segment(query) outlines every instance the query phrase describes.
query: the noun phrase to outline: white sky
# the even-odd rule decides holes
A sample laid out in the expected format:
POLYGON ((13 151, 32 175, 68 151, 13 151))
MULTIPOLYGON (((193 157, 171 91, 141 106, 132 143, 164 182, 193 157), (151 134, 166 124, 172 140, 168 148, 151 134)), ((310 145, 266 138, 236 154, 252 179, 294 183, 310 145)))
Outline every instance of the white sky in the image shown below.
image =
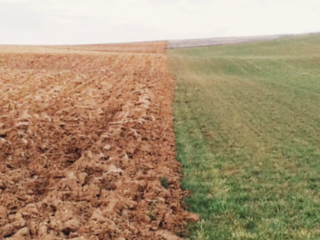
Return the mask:
POLYGON ((275 34, 300 33, 320 31, 320 0, 0 0, 0 44, 67 44, 102 43, 158 40, 236 36, 275 34))

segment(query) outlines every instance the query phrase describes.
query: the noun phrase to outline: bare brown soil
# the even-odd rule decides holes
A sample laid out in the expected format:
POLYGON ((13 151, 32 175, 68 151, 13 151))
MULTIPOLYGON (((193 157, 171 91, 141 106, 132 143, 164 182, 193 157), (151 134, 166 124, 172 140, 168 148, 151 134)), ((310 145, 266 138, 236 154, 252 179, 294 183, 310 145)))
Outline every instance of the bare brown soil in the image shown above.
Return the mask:
POLYGON ((185 194, 180 188, 181 166, 175 158, 175 146, 171 108, 173 88, 173 81, 167 69, 167 60, 164 54, 115 54, 85 51, 77 52, 31 47, 0 47, 0 230, 0 239, 41 239, 45 240, 74 239, 157 239, 179 239, 186 234, 185 229, 187 223, 199 219, 195 215, 188 213, 182 201, 185 194))
POLYGON ((103 44, 81 45, 59 46, 55 46, 55 48, 58 48, 72 50, 78 50, 106 52, 110 52, 137 53, 160 53, 164 54, 165 52, 166 46, 166 42, 142 42, 140 43, 134 43, 112 44, 103 44))

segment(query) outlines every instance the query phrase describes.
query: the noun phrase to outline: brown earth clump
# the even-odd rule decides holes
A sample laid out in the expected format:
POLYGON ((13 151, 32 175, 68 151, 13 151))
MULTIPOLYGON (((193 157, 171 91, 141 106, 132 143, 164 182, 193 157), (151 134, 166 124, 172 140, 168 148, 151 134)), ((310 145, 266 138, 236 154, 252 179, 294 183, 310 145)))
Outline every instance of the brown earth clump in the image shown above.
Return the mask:
POLYGON ((184 236, 187 223, 198 220, 196 216, 187 212, 183 202, 184 192, 180 189, 181 166, 175 158, 175 146, 171 105, 174 83, 168 72, 166 56, 161 54, 116 54, 92 52, 65 52, 29 49, 11 47, 10 51, 0 51, 0 234, 0 239, 39 239, 48 240, 71 239, 107 239, 137 239, 174 240, 184 236))

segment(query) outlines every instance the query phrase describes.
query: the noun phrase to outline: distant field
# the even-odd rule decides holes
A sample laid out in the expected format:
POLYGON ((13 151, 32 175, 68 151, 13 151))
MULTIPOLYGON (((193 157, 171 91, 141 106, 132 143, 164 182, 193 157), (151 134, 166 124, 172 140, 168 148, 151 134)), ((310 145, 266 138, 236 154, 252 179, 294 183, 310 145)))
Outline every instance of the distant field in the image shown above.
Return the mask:
POLYGON ((168 43, 167 47, 170 49, 181 48, 190 47, 211 46, 221 45, 232 44, 250 42, 269 40, 277 39, 279 38, 286 37, 286 35, 268 35, 270 36, 265 36, 233 37, 214 38, 200 39, 196 39, 176 40, 169 40, 168 43))
POLYGON ((168 50, 169 65, 177 80, 174 107, 174 116, 178 156, 183 165, 184 179, 183 186, 193 193, 187 201, 190 208, 201 216, 202 222, 192 227, 195 239, 240 240, 278 240, 291 239, 295 240, 320 239, 320 169, 319 165, 320 151, 320 35, 302 37, 286 38, 271 41, 210 47, 168 50))
POLYGON ((73 50, 91 51, 108 52, 137 53, 160 53, 164 55, 167 44, 164 40, 163 42, 147 42, 131 43, 109 44, 102 44, 80 45, 58 46, 54 46, 54 48, 73 50))
POLYGON ((195 47, 218 46, 221 45, 226 45, 242 43, 247 43, 261 41, 274 40, 282 38, 299 37, 314 35, 320 34, 316 32, 313 33, 299 34, 267 35, 254 36, 234 37, 225 37, 213 38, 193 39, 171 40, 168 41, 167 46, 168 49, 184 48, 195 47))

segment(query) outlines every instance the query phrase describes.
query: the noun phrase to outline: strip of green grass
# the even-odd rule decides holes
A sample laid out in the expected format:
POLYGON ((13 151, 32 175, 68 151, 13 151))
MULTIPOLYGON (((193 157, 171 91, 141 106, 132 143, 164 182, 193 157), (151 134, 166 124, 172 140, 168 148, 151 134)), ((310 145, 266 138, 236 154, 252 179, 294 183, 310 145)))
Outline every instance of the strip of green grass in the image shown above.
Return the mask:
POLYGON ((212 47, 168 50, 169 66, 177 78, 174 107, 174 113, 178 158, 182 162, 185 176, 183 186, 194 193, 186 201, 192 211, 198 213, 204 221, 192 227, 194 239, 232 240, 273 240, 320 239, 320 80, 320 35, 301 38, 283 39, 273 41, 212 47))

